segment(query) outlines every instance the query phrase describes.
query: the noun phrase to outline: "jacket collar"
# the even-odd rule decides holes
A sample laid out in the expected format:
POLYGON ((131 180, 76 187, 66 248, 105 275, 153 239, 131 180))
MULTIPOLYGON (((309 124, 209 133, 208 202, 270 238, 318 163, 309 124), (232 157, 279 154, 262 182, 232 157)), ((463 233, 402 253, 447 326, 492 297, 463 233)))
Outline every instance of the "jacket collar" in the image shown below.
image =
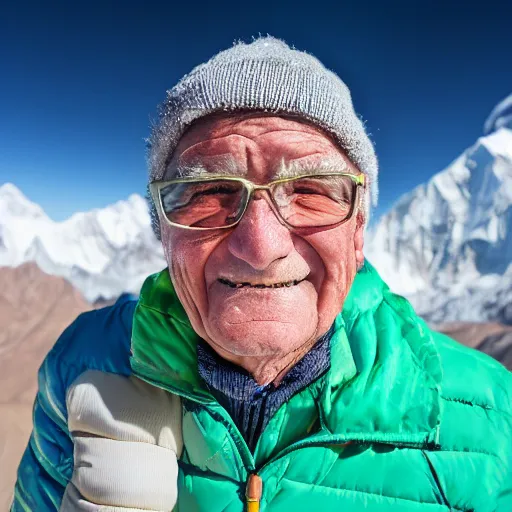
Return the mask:
POLYGON ((200 339, 193 329, 172 285, 168 271, 168 269, 148 277, 143 285, 133 320, 130 364, 136 375, 171 391, 199 402, 210 402, 215 400, 201 381, 198 370, 196 348, 200 339))
MULTIPOLYGON (((336 319, 331 344, 331 368, 322 381, 319 396, 319 412, 324 429, 332 435, 356 437, 363 440, 410 444, 434 442, 438 433, 439 411, 439 389, 441 374, 439 357, 428 327, 414 312, 406 300, 392 293, 367 261, 362 270, 357 274, 341 313, 336 319)), ((171 283, 168 271, 165 270, 148 278, 144 284, 135 313, 132 334, 132 350, 131 365, 135 374, 145 380, 198 402, 207 403, 216 401, 199 377, 196 348, 199 338, 193 329, 171 283)))
POLYGON ((361 440, 387 442, 395 444, 420 444, 437 442, 439 431, 441 367, 439 355, 430 330, 424 321, 417 316, 408 301, 392 293, 373 267, 367 261, 354 281, 341 313, 336 322, 337 332, 331 354, 332 371, 328 375, 328 382, 324 391, 322 409, 326 428, 332 433, 356 437, 361 440), (335 368, 347 368, 340 372, 335 368), (353 376, 347 381, 348 374, 353 376))

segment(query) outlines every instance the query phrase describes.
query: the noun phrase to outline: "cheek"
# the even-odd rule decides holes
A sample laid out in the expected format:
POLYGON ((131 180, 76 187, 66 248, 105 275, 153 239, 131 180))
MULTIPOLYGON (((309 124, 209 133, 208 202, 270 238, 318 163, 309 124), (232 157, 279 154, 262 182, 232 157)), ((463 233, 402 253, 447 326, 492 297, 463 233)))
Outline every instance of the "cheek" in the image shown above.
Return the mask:
POLYGON ((162 229, 162 243, 172 282, 177 294, 189 317, 193 321, 194 316, 204 317, 207 312, 207 298, 204 271, 210 257, 223 238, 217 234, 197 232, 183 230, 165 225, 162 229))
POLYGON ((319 296, 319 310, 325 308, 330 310, 335 309, 339 312, 350 287, 356 271, 356 264, 354 242, 354 227, 350 224, 346 224, 333 229, 322 231, 302 237, 302 243, 295 245, 314 270, 313 281, 319 296))

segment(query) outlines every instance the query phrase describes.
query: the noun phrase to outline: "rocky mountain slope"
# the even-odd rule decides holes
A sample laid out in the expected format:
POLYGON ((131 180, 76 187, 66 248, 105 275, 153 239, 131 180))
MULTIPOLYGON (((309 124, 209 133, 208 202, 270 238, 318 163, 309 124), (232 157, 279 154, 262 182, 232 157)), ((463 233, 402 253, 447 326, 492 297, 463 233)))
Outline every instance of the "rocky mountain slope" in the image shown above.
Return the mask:
POLYGON ((0 374, 1 378, 0 399, 0 511, 7 510, 15 478, 16 469, 30 433, 32 406, 37 386, 37 371, 43 359, 65 327, 71 323, 78 314, 92 307, 74 287, 62 278, 46 275, 33 263, 26 263, 16 268, 0 268, 0 374))

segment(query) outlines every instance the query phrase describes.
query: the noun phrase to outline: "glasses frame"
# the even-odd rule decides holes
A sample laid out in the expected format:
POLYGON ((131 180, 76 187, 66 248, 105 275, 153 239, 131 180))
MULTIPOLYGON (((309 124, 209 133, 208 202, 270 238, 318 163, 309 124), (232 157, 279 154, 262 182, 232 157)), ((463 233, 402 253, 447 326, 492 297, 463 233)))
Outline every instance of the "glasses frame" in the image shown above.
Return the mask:
POLYGON ((243 217, 254 193, 259 190, 267 191, 270 200, 270 204, 273 211, 280 223, 292 230, 332 227, 340 225, 347 221, 353 216, 359 197, 359 188, 366 186, 366 176, 363 174, 356 175, 349 173, 323 173, 321 174, 307 174, 273 180, 265 185, 259 185, 243 177, 215 175, 197 178, 178 178, 165 181, 152 182, 149 186, 151 195, 160 219, 172 226, 184 229, 200 231, 208 231, 220 229, 230 229, 237 225, 243 217), (217 181, 219 180, 233 181, 242 183, 248 192, 247 197, 242 211, 236 221, 228 225, 216 227, 208 227, 188 226, 176 223, 168 219, 164 211, 160 192, 162 188, 172 184, 195 182, 204 182, 217 181), (272 194, 272 188, 276 185, 293 181, 304 178, 312 178, 333 177, 349 177, 355 185, 356 189, 349 212, 346 218, 336 223, 318 226, 305 226, 297 227, 287 222, 280 214, 278 205, 276 205, 272 194))

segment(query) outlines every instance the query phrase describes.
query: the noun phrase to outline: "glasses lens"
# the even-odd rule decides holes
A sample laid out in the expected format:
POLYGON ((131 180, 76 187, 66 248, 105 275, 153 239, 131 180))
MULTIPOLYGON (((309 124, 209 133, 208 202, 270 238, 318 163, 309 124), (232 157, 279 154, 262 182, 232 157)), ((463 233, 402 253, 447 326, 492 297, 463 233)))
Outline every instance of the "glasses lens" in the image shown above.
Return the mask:
POLYGON ((164 213, 171 222, 184 226, 206 228, 215 228, 227 226, 236 222, 242 213, 247 195, 243 183, 229 180, 219 180, 203 181, 199 181, 170 184, 160 189, 160 195, 164 213))
POLYGON ((350 177, 346 176, 327 176, 308 177, 300 178, 276 185, 273 191, 274 200, 283 219, 293 227, 315 227, 333 225, 343 221, 350 215, 353 207, 356 190, 356 186, 350 177))

